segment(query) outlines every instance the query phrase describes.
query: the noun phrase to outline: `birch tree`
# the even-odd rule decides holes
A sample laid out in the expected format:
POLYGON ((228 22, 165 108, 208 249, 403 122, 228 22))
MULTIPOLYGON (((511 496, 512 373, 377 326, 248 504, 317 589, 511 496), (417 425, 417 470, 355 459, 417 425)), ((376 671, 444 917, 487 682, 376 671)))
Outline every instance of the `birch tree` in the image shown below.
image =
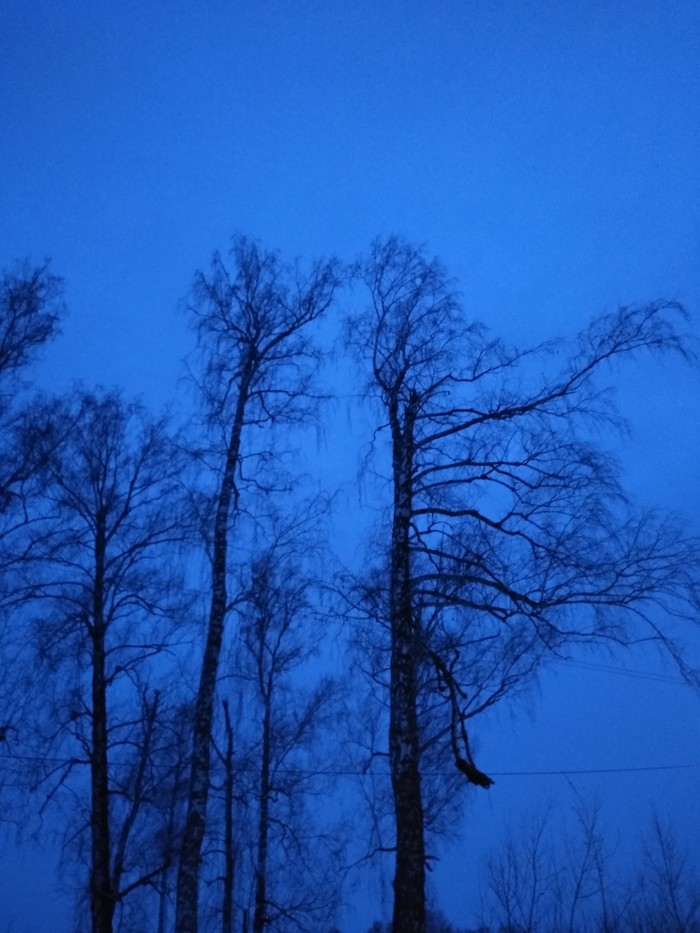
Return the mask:
POLYGON ((28 398, 26 379, 27 370, 43 346, 56 335, 62 309, 62 281, 52 274, 48 264, 33 266, 26 262, 17 264, 0 276, 0 431, 2 435, 0 450, 0 605, 12 606, 17 590, 11 574, 22 561, 27 543, 26 531, 31 518, 28 502, 35 489, 37 474, 56 444, 56 432, 52 424, 51 407, 46 403, 28 398))
POLYGON ((441 263, 395 237, 376 242, 356 270, 371 296, 367 310, 348 322, 348 338, 369 371, 368 391, 379 403, 378 449, 386 435, 390 502, 385 551, 388 555, 387 594, 390 647, 388 746, 395 818, 394 930, 421 933, 425 930, 425 837, 420 763, 428 725, 434 741, 447 742, 455 766, 469 783, 487 789, 494 781, 475 763, 467 724, 470 717, 534 673, 546 654, 572 641, 626 643, 641 635, 663 641, 682 665, 682 653, 663 627, 663 613, 688 616, 697 599, 697 564, 693 542, 669 521, 634 509, 625 497, 614 461, 591 440, 590 425, 615 424, 615 410, 602 382, 613 362, 648 351, 688 353, 676 326, 683 309, 666 301, 622 309, 593 321, 575 340, 520 351, 488 336, 483 328, 468 320, 441 263), (429 723, 419 721, 420 699, 428 690, 434 699, 429 723), (479 682, 491 664, 497 678, 478 701, 479 682))
POLYGON ((319 763, 331 757, 319 747, 324 730, 327 734, 338 705, 334 703, 334 683, 325 677, 309 688, 302 673, 311 671, 309 662, 318 649, 319 641, 309 629, 312 610, 311 581, 294 568, 301 558, 292 552, 282 559, 273 546, 255 561, 245 606, 241 635, 245 658, 240 671, 249 680, 248 707, 257 714, 249 725, 253 744, 247 757, 256 770, 250 776, 254 790, 248 794, 248 811, 256 813, 254 836, 252 933, 262 933, 266 930, 313 930, 330 922, 339 901, 339 843, 337 833, 326 833, 307 805, 320 791, 319 763))
POLYGON ((0 276, 0 746, 16 743, 20 728, 20 720, 31 695, 28 681, 23 677, 26 642, 13 618, 26 596, 19 574, 30 545, 29 531, 35 518, 33 507, 38 490, 39 473, 59 440, 52 403, 32 396, 26 379, 29 368, 44 345, 56 335, 63 310, 62 281, 51 272, 49 264, 35 265, 25 262, 16 264, 0 276))
POLYGON ((24 567, 27 589, 33 601, 33 640, 37 666, 44 678, 43 704, 36 704, 36 786, 44 791, 46 803, 65 792, 75 800, 82 800, 85 782, 80 773, 87 769, 88 801, 69 833, 79 839, 89 829, 88 857, 91 928, 94 933, 111 933, 116 907, 134 890, 151 882, 161 870, 161 864, 143 865, 143 839, 138 852, 133 849, 134 838, 149 815, 149 794, 158 778, 156 768, 160 695, 156 686, 163 677, 162 661, 182 602, 182 581, 178 574, 177 550, 186 533, 177 450, 162 420, 150 418, 140 406, 126 404, 118 394, 80 392, 60 405, 66 436, 44 470, 41 514, 24 567))
POLYGON ((63 286, 62 280, 51 272, 49 262, 36 266, 28 262, 18 262, 12 269, 3 271, 0 281, 0 374, 6 385, 2 400, 5 411, 11 401, 7 389, 7 382, 12 379, 21 381, 26 368, 35 358, 40 348, 56 335, 63 308, 62 296, 63 286))
POLYGON ((565 817, 550 806, 507 833, 487 860, 485 904, 492 929, 540 933, 657 933, 674 930, 678 933, 696 933, 700 926, 700 880, 695 852, 685 850, 670 826, 663 825, 656 816, 642 837, 631 842, 636 858, 619 859, 607 844, 598 803, 579 798, 574 805, 575 826, 568 825, 565 817))
POLYGON ((305 421, 313 408, 313 369, 318 357, 307 332, 329 307, 341 277, 334 261, 319 261, 307 272, 285 266, 276 254, 263 249, 257 242, 241 237, 235 238, 227 257, 215 254, 209 272, 196 275, 190 306, 199 352, 196 380, 199 385, 212 448, 201 456, 216 478, 206 538, 211 577, 208 619, 200 674, 195 703, 188 805, 178 868, 176 933, 196 933, 198 926, 200 855, 206 826, 213 716, 219 663, 229 603, 227 592, 230 540, 238 509, 239 490, 248 477, 264 484, 267 464, 272 453, 271 427, 305 421))
POLYGON ((643 857, 638 876, 630 881, 625 920, 631 933, 656 933, 663 930, 672 930, 676 933, 696 933, 700 928, 700 867, 698 863, 696 850, 686 849, 676 837, 671 826, 665 823, 656 814, 642 848, 643 857))

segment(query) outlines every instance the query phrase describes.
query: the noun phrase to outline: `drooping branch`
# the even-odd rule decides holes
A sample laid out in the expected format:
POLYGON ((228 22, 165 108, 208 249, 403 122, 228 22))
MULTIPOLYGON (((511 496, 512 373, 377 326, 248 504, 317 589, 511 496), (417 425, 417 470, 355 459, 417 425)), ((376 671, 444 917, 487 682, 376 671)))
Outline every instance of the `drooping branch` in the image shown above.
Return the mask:
POLYGON ((426 652, 435 668, 438 680, 438 689, 447 692, 450 705, 450 736, 452 750, 457 768, 464 774, 469 782, 486 789, 493 785, 494 781, 476 767, 471 751, 465 720, 466 716, 460 705, 460 701, 464 695, 462 690, 455 678, 453 672, 439 655, 432 651, 426 652), (458 745, 461 738, 462 748, 458 745))
MULTIPOLYGON (((397 236, 375 241, 355 270, 370 292, 367 310, 348 321, 347 337, 369 376, 368 391, 384 409, 374 440, 387 431, 389 443, 372 447, 388 454, 391 490, 386 545, 374 571, 384 575, 387 597, 380 616, 388 631, 391 772, 397 833, 394 927, 400 930, 424 930, 425 899, 415 894, 424 884, 424 844, 412 830, 423 823, 420 753, 448 739, 457 766, 472 783, 489 786, 491 779, 474 767, 465 721, 533 678, 545 660, 573 642, 631 644, 643 638, 658 638, 661 629, 654 617, 660 610, 672 618, 697 618, 700 547, 679 524, 633 508, 623 489, 618 465, 600 445, 601 431, 622 424, 607 384, 613 365, 644 352, 674 354, 693 361, 695 344, 683 331, 684 309, 676 303, 660 301, 619 310, 596 320, 573 341, 554 341, 523 351, 486 336, 484 328, 469 321, 441 263, 397 236), (429 659, 436 676, 418 676, 417 658, 429 659), (418 709, 426 739, 416 742, 418 709), (444 691, 442 703, 435 700, 436 681, 444 691), (455 644, 460 646, 458 663, 452 661, 455 644), (471 710, 463 690, 470 683, 471 710)), ((676 659, 681 654, 666 630, 661 638, 676 659)), ((370 605, 376 603, 376 586, 366 588, 370 605)))

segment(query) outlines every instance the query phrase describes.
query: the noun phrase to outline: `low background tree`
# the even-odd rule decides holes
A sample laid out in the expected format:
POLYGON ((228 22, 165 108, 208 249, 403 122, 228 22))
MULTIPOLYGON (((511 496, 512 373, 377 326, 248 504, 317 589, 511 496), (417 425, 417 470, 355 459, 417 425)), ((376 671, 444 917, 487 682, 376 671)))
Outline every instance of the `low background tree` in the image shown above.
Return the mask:
POLYGON ((700 928, 700 866, 690 853, 684 851, 670 827, 661 823, 658 817, 629 849, 639 857, 621 860, 606 841, 601 826, 599 804, 576 794, 573 826, 553 803, 535 814, 526 815, 518 826, 512 827, 496 846, 486 868, 484 916, 491 929, 511 933, 636 933, 659 933, 672 930, 681 933, 696 933, 700 928))
MULTIPOLYGON (((426 933, 491 933, 487 928, 481 928, 476 930, 457 927, 448 920, 440 909, 432 909, 428 908, 426 911, 426 933)), ((378 921, 374 921, 369 929, 366 933, 392 933, 392 929, 391 924, 378 921)))
POLYGON ((675 836, 671 826, 661 820, 657 814, 643 846, 643 859, 637 876, 628 880, 624 928, 633 933, 660 933, 665 930, 681 933, 700 933, 700 863, 696 851, 685 850, 675 836))

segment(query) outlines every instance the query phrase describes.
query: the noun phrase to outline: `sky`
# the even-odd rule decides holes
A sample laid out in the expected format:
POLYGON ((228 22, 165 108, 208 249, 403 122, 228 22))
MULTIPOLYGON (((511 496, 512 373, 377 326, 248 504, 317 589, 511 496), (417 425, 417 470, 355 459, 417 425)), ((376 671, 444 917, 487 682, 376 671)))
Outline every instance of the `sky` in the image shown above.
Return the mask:
MULTIPOLYGON (((693 0, 401 0, 148 0, 4 0, 0 13, 0 266, 25 256, 52 258, 54 270, 65 278, 68 313, 61 335, 37 370, 42 383, 59 391, 75 381, 119 385, 157 408, 181 395, 182 358, 192 346, 180 305, 197 270, 237 232, 254 235, 286 256, 354 258, 376 236, 395 231, 439 254, 458 283, 468 313, 513 342, 532 343, 578 330, 593 314, 663 297, 685 303, 700 334, 700 8, 693 0)), ((601 774, 577 777, 602 797, 610 822, 624 834, 656 806, 669 808, 690 835, 700 836, 700 807, 696 791, 700 761, 700 700, 653 654, 583 660, 618 671, 558 664, 522 708, 502 711, 479 727, 480 760, 498 784, 470 805, 464 843, 455 844, 433 875, 441 904, 453 919, 470 920, 475 909, 473 839, 485 846, 518 812, 567 786, 556 771, 695 764, 695 769, 601 774)), ((697 418, 700 374, 677 363, 642 362, 619 375, 621 408, 633 428, 630 439, 610 441, 623 460, 629 486, 640 500, 680 511, 697 525, 699 503, 697 418)), ((17 885, 7 896, 19 918, 15 933, 43 931, 41 907, 17 885)), ((382 907, 370 902, 353 906, 357 933, 382 907)), ((352 444, 337 442, 351 462, 347 476, 356 469, 352 444)), ((317 456, 333 460, 332 442, 317 456)))

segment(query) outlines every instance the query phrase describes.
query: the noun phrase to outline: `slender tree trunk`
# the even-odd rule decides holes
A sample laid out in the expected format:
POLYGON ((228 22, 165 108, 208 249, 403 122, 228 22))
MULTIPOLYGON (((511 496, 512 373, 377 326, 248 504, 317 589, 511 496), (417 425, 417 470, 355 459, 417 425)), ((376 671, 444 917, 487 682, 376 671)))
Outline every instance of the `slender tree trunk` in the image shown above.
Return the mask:
POLYGON ((235 858, 233 834, 234 777, 233 770, 233 731, 230 719, 228 702, 224 699, 223 704, 227 739, 225 759, 225 829, 224 854, 225 864, 223 886, 222 925, 222 933, 233 933, 233 897, 235 874, 235 858))
POLYGON ((199 880, 202 843, 206 827, 206 813, 210 781, 210 751, 214 706, 219 660, 223 637, 227 605, 226 581, 229 525, 247 396, 254 364, 250 356, 245 364, 229 441, 225 465, 219 488, 214 528, 213 544, 211 598, 207 634, 194 715, 191 772, 187 814, 181 847, 177 887, 176 912, 176 933, 198 933, 199 880))
POLYGON ((168 898, 168 880, 169 872, 168 868, 164 866, 161 872, 158 889, 159 893, 159 903, 158 914, 157 933, 166 933, 167 910, 168 898))
POLYGON ((263 720, 260 805, 259 814, 256 871, 255 906, 253 922, 253 933, 264 933, 266 922, 267 894, 266 890, 269 825, 270 783, 271 698, 269 691, 265 701, 265 710, 263 720))
POLYGON ((111 854, 109 796, 107 698, 104 603, 104 575, 106 543, 104 514, 98 514, 95 544, 95 574, 93 598, 91 635, 92 645, 92 683, 91 818, 91 867, 90 890, 92 925, 92 933, 112 933, 114 902, 111 879, 111 854))
POLYGON ((157 933, 166 933, 166 929, 168 914, 168 905, 170 901, 169 879, 170 875, 170 863, 174 847, 175 829, 175 818, 182 765, 182 759, 178 759, 174 773, 173 784, 169 807, 168 820, 164 845, 164 861, 160 876, 158 888, 159 894, 159 904, 157 933))
POLYGON ((133 786, 133 795, 129 811, 123 822, 120 834, 115 845, 112 873, 112 886, 115 900, 119 898, 121 889, 121 884, 124 872, 127 848, 131 832, 135 823, 144 800, 144 784, 149 757, 151 753, 151 746, 160 698, 158 690, 150 702, 144 694, 143 703, 143 715, 145 720, 143 737, 136 774, 133 786))
POLYGON ((412 605, 410 547, 410 524, 412 504, 413 431, 416 412, 413 399, 406 407, 402 426, 396 401, 390 407, 390 420, 392 432, 394 497, 390 582, 391 647, 389 752, 396 821, 396 865, 395 869, 393 929, 402 933, 425 933, 425 853, 423 808, 420 781, 420 753, 417 717, 416 628, 412 605))

